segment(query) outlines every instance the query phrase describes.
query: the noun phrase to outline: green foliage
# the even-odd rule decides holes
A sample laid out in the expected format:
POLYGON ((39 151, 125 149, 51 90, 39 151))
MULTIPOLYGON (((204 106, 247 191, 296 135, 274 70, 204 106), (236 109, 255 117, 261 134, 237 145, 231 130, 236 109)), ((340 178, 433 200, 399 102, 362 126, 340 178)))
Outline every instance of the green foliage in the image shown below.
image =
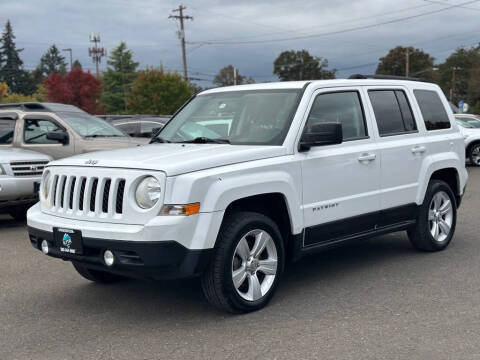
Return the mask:
POLYGON ((480 74, 479 70, 480 62, 480 51, 479 47, 474 47, 470 48, 459 48, 446 59, 445 62, 439 65, 439 72, 440 76, 439 83, 446 95, 450 95, 451 90, 453 87, 453 100, 456 104, 461 99, 467 100, 471 104, 473 104, 480 100, 480 74), (454 68, 455 70, 455 84, 452 83, 454 68))
POLYGON ((39 99, 34 95, 25 95, 16 93, 12 93, 3 97, 0 97, 0 103, 10 103, 27 102, 31 102, 42 101, 39 99))
POLYGON ((72 65, 72 67, 76 68, 75 67, 82 69, 82 66, 79 60, 78 59, 74 61, 72 65))
POLYGON ((113 50, 107 62, 107 70, 103 75, 103 79, 104 89, 101 100, 106 109, 107 113, 112 114, 127 113, 127 108, 126 93, 130 88, 136 76, 136 70, 139 64, 140 63, 132 61, 132 52, 128 50, 125 43, 121 41, 120 45, 113 50))
MULTIPOLYGON (((234 85, 234 69, 233 65, 229 65, 222 68, 219 72, 215 77, 212 83, 219 87, 226 86, 230 86, 234 85)), ((255 81, 252 77, 247 78, 239 74, 238 69, 237 70, 237 85, 248 83, 254 83, 255 81)))
POLYGON ((320 57, 315 57, 309 54, 309 52, 305 50, 296 51, 291 50, 282 52, 275 60, 273 73, 279 77, 281 81, 304 80, 327 79, 334 79, 335 77, 336 70, 327 70, 328 65, 328 61, 320 57))
POLYGON ((186 81, 184 81, 181 75, 177 73, 164 72, 163 67, 157 69, 151 68, 139 72, 138 77, 133 81, 132 88, 127 94, 128 108, 129 112, 133 114, 172 114, 193 95, 192 86, 186 81))
POLYGON ((408 50, 409 56, 409 76, 421 78, 428 81, 435 81, 434 61, 435 59, 422 50, 411 47, 407 47, 397 46, 389 51, 387 55, 379 59, 379 63, 375 74, 387 75, 406 76, 406 55, 408 50))
POLYGON ((7 83, 10 89, 14 93, 27 93, 26 85, 28 86, 29 77, 27 72, 23 68, 23 62, 20 58, 19 53, 24 49, 17 49, 14 41, 15 39, 10 21, 8 20, 6 24, 5 29, 0 40, 1 47, 0 48, 0 81, 7 83))
POLYGON ((66 65, 65 58, 60 53, 56 45, 52 45, 47 51, 40 59, 40 63, 36 70, 42 78, 42 80, 50 75, 50 73, 58 73, 62 75, 66 74, 66 65))

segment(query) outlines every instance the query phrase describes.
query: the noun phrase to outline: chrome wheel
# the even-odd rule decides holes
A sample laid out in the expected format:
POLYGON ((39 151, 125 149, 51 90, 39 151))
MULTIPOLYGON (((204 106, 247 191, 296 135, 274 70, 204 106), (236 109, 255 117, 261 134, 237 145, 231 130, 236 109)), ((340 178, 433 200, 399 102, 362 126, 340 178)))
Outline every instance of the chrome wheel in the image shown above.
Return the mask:
POLYGON ((233 256, 232 263, 232 280, 238 294, 244 299, 248 301, 254 301, 258 300, 268 293, 273 284, 276 277, 278 260, 277 249, 274 241, 270 235, 265 230, 255 229, 244 235, 238 243, 233 256))
POLYGON ((474 164, 475 165, 480 165, 480 146, 478 145, 476 145, 472 148, 471 153, 471 160, 474 164))
POLYGON ((447 238, 450 233, 453 221, 453 214, 454 212, 452 203, 447 193, 443 191, 438 191, 440 192, 435 193, 431 201, 429 208, 428 217, 430 233, 435 240, 439 242, 443 242, 447 238))

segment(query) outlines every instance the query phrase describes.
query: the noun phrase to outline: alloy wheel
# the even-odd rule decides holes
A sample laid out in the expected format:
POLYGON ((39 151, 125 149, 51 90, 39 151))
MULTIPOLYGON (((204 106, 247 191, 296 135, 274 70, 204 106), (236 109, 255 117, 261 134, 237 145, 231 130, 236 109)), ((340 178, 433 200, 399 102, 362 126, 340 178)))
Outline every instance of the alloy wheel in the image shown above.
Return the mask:
POLYGON ((256 301, 266 295, 271 288, 275 280, 277 274, 278 258, 276 245, 270 234, 264 230, 256 229, 250 231, 241 238, 236 247, 232 261, 232 280, 238 294, 244 299, 248 301, 256 301))
POLYGON ((431 201, 429 208, 428 217, 430 233, 435 240, 439 242, 443 242, 447 238, 450 233, 453 221, 453 214, 454 212, 450 198, 447 193, 443 191, 438 191, 440 192, 435 193, 431 201))

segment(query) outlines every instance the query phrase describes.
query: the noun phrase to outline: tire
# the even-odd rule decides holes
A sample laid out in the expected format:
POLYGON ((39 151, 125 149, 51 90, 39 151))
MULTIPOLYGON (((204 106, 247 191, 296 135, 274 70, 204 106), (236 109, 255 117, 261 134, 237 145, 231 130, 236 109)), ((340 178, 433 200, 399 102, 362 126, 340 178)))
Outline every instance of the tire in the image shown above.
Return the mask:
POLYGON ((23 207, 13 209, 8 212, 10 216, 14 218, 17 221, 25 221, 26 219, 26 218, 28 207, 21 206, 23 207))
POLYGON ((428 186, 424 201, 420 208, 416 224, 414 227, 408 230, 408 235, 411 243, 418 250, 431 252, 444 250, 449 244, 454 234, 456 223, 456 216, 457 208, 454 193, 446 182, 439 180, 431 180, 428 186), (450 206, 446 205, 449 201, 450 206), (433 234, 437 234, 435 238, 433 234))
POLYGON ((473 144, 469 149, 468 155, 470 162, 471 165, 476 167, 480 166, 480 143, 475 143, 477 144, 473 144))
POLYGON ((76 262, 72 262, 73 266, 78 273, 83 277, 88 280, 93 282, 106 284, 107 283, 111 283, 120 281, 124 279, 122 276, 105 272, 90 269, 84 265, 80 263, 76 262))
POLYGON ((219 232, 212 262, 204 273, 201 280, 204 294, 207 299, 212 305, 221 310, 232 313, 245 313, 258 310, 265 306, 273 296, 283 272, 285 259, 283 240, 277 224, 269 218, 262 214, 250 212, 235 212, 227 217, 224 221, 219 232), (263 250, 258 251, 254 245, 265 244, 259 248, 263 250), (235 286, 233 278, 235 271, 237 281, 235 286))

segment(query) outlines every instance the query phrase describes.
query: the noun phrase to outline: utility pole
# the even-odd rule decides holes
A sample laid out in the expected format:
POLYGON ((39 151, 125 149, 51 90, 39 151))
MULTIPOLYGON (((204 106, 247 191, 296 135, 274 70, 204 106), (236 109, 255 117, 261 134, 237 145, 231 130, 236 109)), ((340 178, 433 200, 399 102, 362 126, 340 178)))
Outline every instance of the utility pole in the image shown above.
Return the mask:
POLYGON ((69 52, 70 58, 70 72, 72 69, 72 49, 70 48, 66 48, 68 49, 62 49, 62 51, 64 51, 69 52))
POLYGON ((176 19, 180 21, 180 29, 179 36, 181 41, 182 53, 183 66, 184 76, 184 80, 187 81, 188 79, 187 66, 186 57, 185 40, 184 19, 194 20, 192 16, 184 15, 182 11, 186 9, 186 7, 182 5, 179 5, 178 9, 171 10, 174 12, 178 12, 180 14, 178 15, 170 15, 169 18, 171 18, 176 19))
POLYGON ((106 56, 106 52, 104 48, 100 48, 96 45, 100 42, 100 36, 101 35, 92 33, 90 36, 90 42, 94 42, 94 47, 91 47, 88 49, 89 55, 92 59, 96 66, 96 74, 98 78, 99 76, 99 64, 101 61, 102 56, 106 56))
POLYGON ((409 76, 410 59, 409 48, 406 48, 406 62, 405 77, 408 78, 409 76))
POLYGON ((237 71, 236 67, 233 67, 233 85, 237 85, 237 71))
POLYGON ((451 82, 450 97, 450 102, 454 103, 453 102, 455 94, 455 84, 456 70, 457 70, 461 69, 454 66, 453 68, 452 66, 452 78, 451 82))

